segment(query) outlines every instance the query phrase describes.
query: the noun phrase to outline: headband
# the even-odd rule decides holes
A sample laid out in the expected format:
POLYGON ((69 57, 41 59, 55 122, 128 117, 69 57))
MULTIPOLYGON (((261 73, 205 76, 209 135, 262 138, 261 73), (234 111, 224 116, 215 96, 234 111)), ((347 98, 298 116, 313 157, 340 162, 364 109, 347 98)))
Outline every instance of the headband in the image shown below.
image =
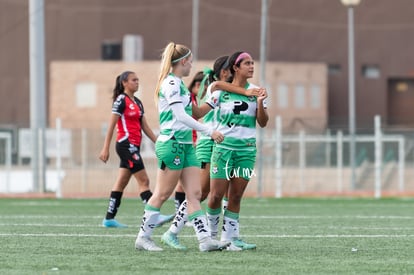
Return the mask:
POLYGON ((246 52, 242 52, 236 59, 235 64, 238 64, 238 62, 245 58, 251 58, 250 54, 249 54, 246 52))
POLYGON ((189 50, 186 54, 176 59, 172 60, 172 63, 175 63, 187 57, 191 54, 191 50, 189 50))

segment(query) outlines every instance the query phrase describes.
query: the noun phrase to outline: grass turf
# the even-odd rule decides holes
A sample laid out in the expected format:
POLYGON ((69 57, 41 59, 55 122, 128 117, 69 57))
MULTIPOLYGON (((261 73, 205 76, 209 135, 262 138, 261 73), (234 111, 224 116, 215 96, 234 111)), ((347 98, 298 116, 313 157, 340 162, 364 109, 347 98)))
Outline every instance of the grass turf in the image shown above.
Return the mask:
MULTIPOLYGON (((252 199, 243 199, 240 221, 241 225, 240 232, 244 240, 257 244, 257 251, 231 252, 226 251, 206 253, 199 252, 193 229, 186 227, 180 236, 181 242, 188 247, 188 251, 175 251, 161 244, 160 237, 168 225, 155 229, 153 239, 166 250, 158 253, 134 250, 134 242, 141 220, 143 206, 138 199, 124 199, 118 213, 117 220, 130 226, 125 229, 108 229, 100 226, 107 206, 107 199, 0 199, 0 274, 239 274, 398 274, 414 274, 414 199, 252 199)), ((163 214, 173 213, 173 201, 168 201, 162 209, 163 214)))

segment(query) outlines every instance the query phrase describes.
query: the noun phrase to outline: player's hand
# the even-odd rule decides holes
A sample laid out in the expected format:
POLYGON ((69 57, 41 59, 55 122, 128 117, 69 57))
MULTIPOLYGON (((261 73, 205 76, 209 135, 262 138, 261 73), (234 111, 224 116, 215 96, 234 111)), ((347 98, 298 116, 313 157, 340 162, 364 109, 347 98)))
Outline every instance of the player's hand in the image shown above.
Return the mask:
POLYGON ((99 159, 105 163, 108 161, 109 157, 109 151, 104 149, 103 149, 100 154, 99 157, 99 159))
POLYGON ((224 140, 224 135, 222 134, 218 131, 213 131, 213 132, 211 136, 211 138, 215 141, 213 142, 220 143, 224 140))
POLYGON ((260 90, 260 88, 252 88, 245 91, 245 96, 259 96, 260 90))
POLYGON ((267 90, 264 88, 260 88, 259 90, 259 94, 257 98, 260 101, 262 101, 268 97, 267 90))

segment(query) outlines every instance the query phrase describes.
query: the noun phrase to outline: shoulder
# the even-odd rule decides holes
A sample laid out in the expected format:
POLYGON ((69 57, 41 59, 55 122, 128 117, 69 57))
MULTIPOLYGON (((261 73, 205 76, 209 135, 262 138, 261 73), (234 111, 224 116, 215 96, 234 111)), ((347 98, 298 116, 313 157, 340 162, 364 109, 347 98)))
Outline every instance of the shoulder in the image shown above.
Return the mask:
POLYGON ((173 75, 169 75, 163 80, 162 84, 165 88, 166 86, 175 87, 180 86, 182 80, 179 78, 173 75))
POLYGON ((114 102, 114 105, 120 105, 124 103, 125 103, 125 94, 122 94, 118 95, 114 102))
POLYGON ((124 100, 125 98, 125 94, 121 94, 117 96, 116 101, 120 100, 124 100))

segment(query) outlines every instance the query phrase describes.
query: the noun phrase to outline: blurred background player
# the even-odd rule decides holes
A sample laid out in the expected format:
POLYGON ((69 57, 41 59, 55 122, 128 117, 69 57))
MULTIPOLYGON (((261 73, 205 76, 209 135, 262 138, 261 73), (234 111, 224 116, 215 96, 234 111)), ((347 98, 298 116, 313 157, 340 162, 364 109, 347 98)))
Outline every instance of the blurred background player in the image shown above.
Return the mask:
MULTIPOLYGON (((110 194, 109 203, 106 216, 102 222, 103 227, 124 228, 128 226, 119 222, 115 218, 120 205, 124 189, 128 184, 132 174, 138 183, 138 187, 142 201, 146 203, 152 195, 149 185, 149 181, 140 152, 140 148, 142 137, 142 131, 155 143, 156 137, 146 121, 144 114, 144 108, 141 101, 133 95, 139 89, 139 80, 136 74, 130 71, 125 71, 116 78, 115 88, 113 90, 113 97, 112 114, 109 123, 103 147, 99 157, 105 164, 109 158, 109 149, 115 127, 117 127, 116 151, 120 159, 120 166, 117 179, 110 194)), ((160 215, 157 225, 157 227, 173 219, 173 215, 160 215)))

